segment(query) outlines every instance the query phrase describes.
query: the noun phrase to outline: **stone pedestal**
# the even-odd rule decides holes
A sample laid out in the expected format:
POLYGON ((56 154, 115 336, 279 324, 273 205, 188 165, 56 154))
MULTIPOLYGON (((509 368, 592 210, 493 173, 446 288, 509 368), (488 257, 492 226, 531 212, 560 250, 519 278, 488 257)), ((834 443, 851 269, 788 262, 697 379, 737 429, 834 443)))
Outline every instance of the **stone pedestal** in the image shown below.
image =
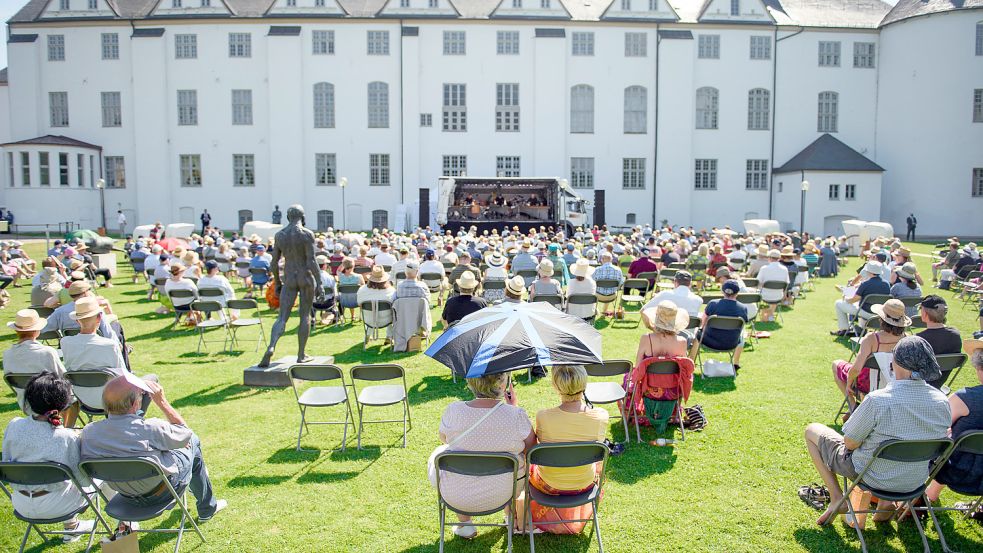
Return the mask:
MULTIPOLYGON (((255 365, 245 369, 243 382, 245 386, 263 387, 289 387, 291 384, 287 371, 292 366, 297 364, 297 357, 294 355, 289 355, 271 362, 269 367, 262 368, 255 365)), ((304 364, 330 364, 334 362, 333 356, 315 356, 312 361, 304 364)))
POLYGON ((115 277, 117 270, 117 263, 116 252, 111 253, 101 254, 92 254, 93 261, 95 266, 100 269, 107 268, 109 269, 111 275, 115 277))

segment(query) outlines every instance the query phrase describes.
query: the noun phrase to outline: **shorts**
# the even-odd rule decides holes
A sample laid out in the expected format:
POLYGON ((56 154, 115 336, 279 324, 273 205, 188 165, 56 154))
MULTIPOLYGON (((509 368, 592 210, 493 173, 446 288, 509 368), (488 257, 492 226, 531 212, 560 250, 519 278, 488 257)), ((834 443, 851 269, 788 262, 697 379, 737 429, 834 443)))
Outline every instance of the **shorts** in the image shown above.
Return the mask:
MULTIPOLYGON (((870 368, 863 367, 861 370, 856 382, 856 386, 859 391, 865 394, 870 392, 869 379, 870 368)), ((841 360, 836 362, 836 378, 842 382, 847 382, 849 372, 852 368, 854 364, 841 360)))
POLYGON ((843 437, 832 429, 826 428, 820 436, 817 444, 823 464, 834 473, 848 478, 854 480, 859 476, 852 461, 852 452, 846 448, 843 437))

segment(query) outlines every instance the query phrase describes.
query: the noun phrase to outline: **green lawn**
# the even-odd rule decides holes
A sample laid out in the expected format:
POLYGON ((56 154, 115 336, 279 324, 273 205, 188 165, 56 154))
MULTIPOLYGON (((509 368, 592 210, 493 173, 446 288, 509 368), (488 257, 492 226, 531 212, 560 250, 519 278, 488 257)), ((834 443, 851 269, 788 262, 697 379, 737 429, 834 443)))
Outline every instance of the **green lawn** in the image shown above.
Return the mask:
MULTIPOLYGON (((217 496, 229 500, 229 508, 202 527, 208 542, 202 546, 193 534, 185 536, 183 551, 351 551, 420 552, 437 550, 438 524, 436 496, 426 479, 426 458, 438 443, 437 429, 441 413, 449 402, 470 397, 462 383, 452 384, 448 370, 421 354, 394 354, 375 345, 363 353, 360 326, 316 330, 309 344, 309 353, 333 356, 345 370, 358 363, 395 362, 406 367, 413 422, 407 449, 401 449, 399 425, 371 425, 364 436, 365 451, 356 451, 351 434, 347 453, 332 451, 340 439, 340 427, 316 427, 303 443, 321 453, 296 453, 294 447, 299 415, 291 389, 254 389, 241 386, 243 369, 261 357, 255 352, 194 354, 197 337, 190 331, 170 328, 171 317, 152 313, 157 304, 146 301, 145 286, 128 283, 128 265, 116 280, 117 286, 102 293, 111 300, 135 349, 131 357, 137 374, 157 372, 170 400, 199 435, 217 496)), ((819 513, 805 506, 796 495, 797 486, 820 481, 808 458, 801 433, 808 422, 829 422, 841 400, 831 378, 830 361, 850 355, 846 346, 827 335, 836 323, 832 303, 837 296, 832 280, 822 280, 814 291, 784 315, 785 327, 762 325, 774 334, 744 354, 740 378, 697 382, 690 404, 703 404, 710 426, 670 449, 634 444, 609 463, 606 495, 600 511, 603 540, 608 551, 804 551, 819 552, 860 550, 854 531, 839 522, 822 529, 814 524, 819 513)), ((871 551, 906 551, 921 547, 913 524, 900 528, 867 526, 871 551)), ((606 359, 633 358, 641 329, 601 322, 606 359)), ((950 545, 960 551, 983 550, 981 526, 944 513, 941 520, 950 545)), ((517 386, 520 404, 531 414, 558 402, 547 380, 528 384, 521 377, 517 386)), ((596 542, 587 534, 580 536, 543 536, 536 539, 540 552, 596 551, 596 542)), ((448 551, 504 551, 505 535, 501 529, 483 529, 476 541, 449 540, 448 551)), ((0 551, 15 551, 24 529, 5 500, 0 512, 0 551)), ((951 322, 966 335, 977 327, 974 311, 960 304, 952 306, 951 322)), ((19 414, 11 392, 5 388, 0 396, 0 425, 19 414)), ((174 537, 143 536, 143 551, 171 551, 174 537)), ((14 289, 14 303, 0 314, 5 323, 13 318, 17 306, 26 306, 29 288, 14 289)), ((290 335, 282 341, 277 356, 292 354, 295 347, 290 335)), ((973 370, 963 370, 958 386, 976 384, 973 370)), ((528 551, 528 539, 516 537, 515 551, 528 551)), ((934 528, 928 532, 935 551, 941 550, 934 528)), ((929 257, 916 258, 922 272, 928 272, 929 257)), ((53 551, 81 551, 77 545, 49 548, 53 551)), ((929 247, 915 244, 914 251, 927 254, 929 247)), ((37 257, 42 245, 33 245, 29 251, 37 257)), ((611 426, 620 439, 620 422, 611 426)), ((176 515, 158 522, 176 523, 176 515)), ((36 534, 30 543, 40 551, 36 534)), ((267 330, 274 320, 266 313, 267 330)))

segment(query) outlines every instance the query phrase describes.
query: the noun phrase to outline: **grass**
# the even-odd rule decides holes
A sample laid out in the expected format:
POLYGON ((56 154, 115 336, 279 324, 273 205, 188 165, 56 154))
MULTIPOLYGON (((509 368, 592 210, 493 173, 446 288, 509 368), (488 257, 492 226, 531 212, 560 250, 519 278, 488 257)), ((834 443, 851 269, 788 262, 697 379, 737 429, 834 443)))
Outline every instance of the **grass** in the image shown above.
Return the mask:
MULTIPOLYGON (((406 449, 400 448, 400 425, 370 425, 363 438, 365 451, 356 451, 351 434, 347 453, 331 451, 340 442, 340 427, 314 427, 302 444, 320 453, 300 453, 293 451, 299 418, 292 390, 243 388, 241 371, 261 357, 251 350, 231 355, 220 353, 194 354, 197 338, 191 331, 170 328, 171 316, 152 314, 155 305, 145 300, 145 286, 128 283, 129 269, 124 267, 115 287, 101 292, 112 301, 135 350, 131 357, 135 373, 158 373, 168 397, 202 439, 204 454, 218 497, 229 499, 230 508, 203 526, 207 544, 188 534, 181 547, 185 551, 359 551, 417 553, 437 550, 438 525, 436 496, 426 479, 426 459, 437 443, 440 414, 449 402, 470 397, 462 383, 452 384, 447 370, 422 354, 394 354, 375 345, 363 353, 360 327, 318 329, 308 345, 313 355, 331 355, 346 370, 356 363, 395 362, 406 367, 414 425, 406 449)), ((703 404, 710 423, 706 430, 669 449, 633 443, 623 455, 611 459, 601 513, 602 534, 608 551, 760 552, 765 551, 857 551, 860 547, 853 530, 838 522, 824 529, 814 525, 819 513, 805 506, 796 495, 797 486, 819 481, 806 452, 801 433, 809 421, 829 422, 841 401, 830 374, 830 361, 850 356, 847 347, 826 333, 835 326, 833 280, 821 280, 814 291, 784 314, 785 327, 761 325, 774 333, 743 355, 740 378, 696 382, 690 404, 703 404)), ((914 525, 904 524, 898 531, 895 526, 868 527, 867 540, 871 551, 906 551, 921 547, 914 525)), ((983 548, 983 532, 978 524, 942 513, 942 526, 953 549, 966 551, 983 548)), ((641 330, 620 323, 602 329, 605 358, 633 358, 641 330)), ((532 415, 558 401, 546 380, 529 384, 517 377, 519 403, 532 415)), ((596 542, 586 534, 578 536, 543 536, 536 539, 539 552, 596 551, 596 542)), ((447 551, 504 551, 504 531, 485 528, 473 542, 450 538, 447 551)), ((0 551, 15 551, 24 528, 5 501, 0 510, 0 551)), ((953 304, 950 322, 967 335, 977 327, 974 310, 953 304)), ((0 396, 0 425, 19 414, 13 395, 6 388, 0 396)), ((141 536, 142 551, 171 551, 174 537, 141 536)), ((27 305, 28 287, 13 290, 14 303, 0 314, 3 323, 13 318, 16 307, 27 305)), ((30 551, 80 551, 81 545, 40 547, 35 534, 30 551)), ((276 356, 292 354, 296 343, 289 336, 282 340, 276 356)), ((976 384, 973 371, 962 371, 957 387, 976 384)), ((929 257, 915 258, 923 274, 929 274, 929 257)), ((528 539, 516 538, 515 551, 528 551, 528 539)), ((941 549, 933 528, 928 532, 935 551, 941 549)), ((914 252, 929 253, 930 246, 914 244, 914 252)), ((42 246, 33 244, 28 250, 37 258, 42 246)), ((957 498, 948 492, 942 498, 949 504, 957 498)), ((620 421, 611 428, 620 440, 620 421)), ((177 522, 175 515, 157 524, 177 522)), ((642 438, 656 437, 649 428, 642 438)), ((267 312, 266 329, 274 322, 267 312)))

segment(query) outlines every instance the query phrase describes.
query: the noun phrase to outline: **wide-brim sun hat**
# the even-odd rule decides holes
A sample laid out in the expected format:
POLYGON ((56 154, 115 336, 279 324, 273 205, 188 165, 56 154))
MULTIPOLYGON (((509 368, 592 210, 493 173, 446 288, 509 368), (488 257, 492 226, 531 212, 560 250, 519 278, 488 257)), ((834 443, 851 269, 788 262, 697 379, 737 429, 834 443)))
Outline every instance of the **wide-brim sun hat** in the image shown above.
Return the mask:
POLYGON ((891 299, 882 304, 871 306, 871 311, 876 315, 884 322, 896 327, 906 327, 911 326, 912 320, 906 316, 904 303, 897 299, 891 299))
POLYGON ((47 319, 39 316, 36 310, 32 309, 22 309, 17 312, 15 320, 7 323, 8 327, 16 331, 26 332, 43 330, 47 323, 47 319))
POLYGON ((917 276, 917 269, 915 264, 911 262, 907 262, 897 269, 898 276, 904 278, 908 280, 915 280, 917 276))
POLYGON ((389 275, 384 269, 381 265, 376 265, 372 267, 368 280, 371 282, 380 283, 389 282, 389 275))
POLYGON ((521 295, 525 288, 525 282, 522 276, 514 276, 506 282, 506 290, 516 295, 521 295))
POLYGON ((457 279, 456 283, 459 289, 464 290, 474 290, 478 285, 478 281, 472 271, 464 271, 461 276, 457 279))
POLYGON ((647 309, 643 313, 645 317, 650 323, 653 330, 659 330, 667 332, 678 332, 686 328, 689 323, 689 316, 687 311, 679 308, 672 301, 662 301, 656 307, 647 309))
POLYGON ((554 272, 554 266, 552 262, 548 260, 542 260, 537 267, 537 274, 542 275, 548 276, 553 276, 554 272))
POLYGON ((71 319, 78 320, 86 319, 95 316, 102 312, 97 299, 94 297, 84 297, 76 301, 74 306, 75 308, 69 315, 71 319))
POLYGON ((507 259, 497 251, 487 258, 486 263, 491 267, 499 268, 505 266, 507 259))
POLYGON ((573 265, 570 270, 571 274, 578 277, 585 277, 590 276, 594 272, 594 268, 589 263, 587 259, 583 258, 579 258, 573 265))

